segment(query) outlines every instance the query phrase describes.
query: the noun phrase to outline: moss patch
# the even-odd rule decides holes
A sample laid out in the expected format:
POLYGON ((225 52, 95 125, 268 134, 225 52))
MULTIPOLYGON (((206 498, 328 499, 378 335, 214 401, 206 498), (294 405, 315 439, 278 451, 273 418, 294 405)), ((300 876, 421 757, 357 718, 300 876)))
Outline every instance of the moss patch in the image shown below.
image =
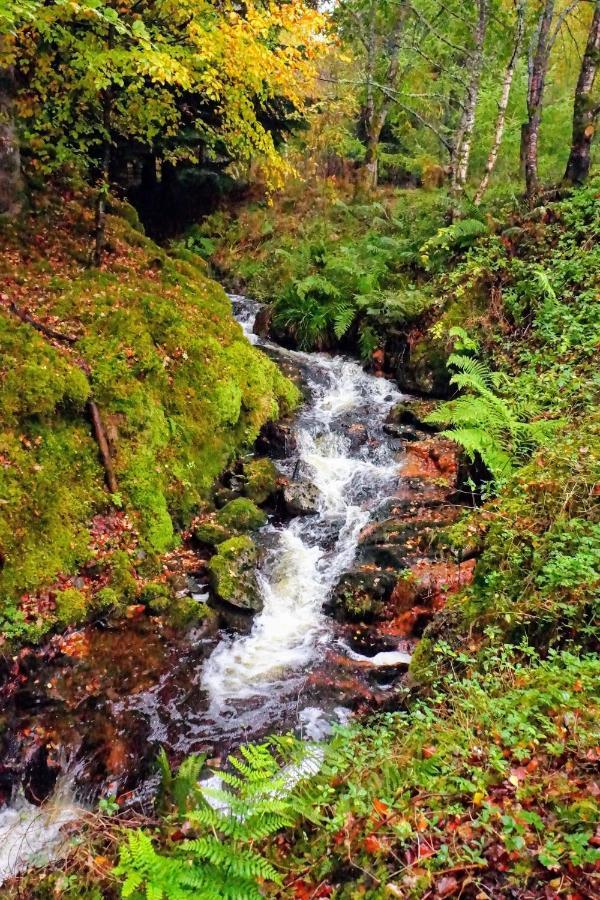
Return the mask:
MULTIPOLYGON (((231 459, 253 444, 263 423, 291 410, 299 401, 298 389, 282 375, 276 365, 247 342, 232 315, 229 301, 222 288, 206 276, 204 263, 189 254, 185 260, 170 257, 139 232, 139 224, 114 215, 108 220, 112 252, 101 269, 82 268, 91 237, 91 215, 75 202, 66 201, 34 222, 5 229, 0 267, 5 303, 11 301, 57 331, 78 336, 74 345, 53 341, 19 320, 6 306, 0 309, 0 615, 7 631, 16 614, 20 595, 50 586, 58 575, 75 573, 90 557, 90 520, 109 505, 97 449, 86 414, 86 402, 91 396, 98 405, 110 440, 122 505, 139 533, 141 545, 151 559, 177 545, 178 531, 207 500, 213 482, 231 459)), ((113 585, 120 602, 134 591, 132 582, 113 585)))
POLYGON ((245 495, 255 503, 260 505, 264 503, 276 492, 278 483, 279 474, 277 469, 273 462, 267 458, 259 458, 252 460, 244 465, 244 474, 247 480, 244 491, 245 495))

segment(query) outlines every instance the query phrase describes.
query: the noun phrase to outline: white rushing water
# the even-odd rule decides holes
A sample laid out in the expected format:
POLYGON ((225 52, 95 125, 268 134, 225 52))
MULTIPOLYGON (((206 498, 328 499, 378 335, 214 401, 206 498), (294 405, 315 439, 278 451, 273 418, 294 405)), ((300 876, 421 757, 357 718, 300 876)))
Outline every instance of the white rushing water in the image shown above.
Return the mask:
POLYGON ((80 819, 83 813, 83 807, 75 801, 71 773, 60 780, 51 799, 41 807, 33 805, 20 795, 11 804, 0 811, 0 885, 8 878, 36 865, 42 865, 59 857, 68 840, 64 832, 65 826, 80 819))
MULTIPOLYGON (((331 622, 321 611, 340 577, 352 567, 360 533, 379 503, 392 494, 399 478, 397 459, 382 429, 388 411, 402 396, 389 381, 367 374, 359 363, 345 357, 289 351, 260 340, 251 333, 259 304, 233 297, 234 309, 249 339, 265 347, 300 370, 310 396, 295 421, 296 451, 278 464, 288 479, 309 482, 317 489, 316 514, 293 519, 281 526, 266 525, 260 539, 265 551, 258 578, 264 604, 249 633, 223 638, 200 669, 187 668, 183 695, 169 688, 170 673, 164 674, 155 687, 114 703, 141 713, 148 721, 148 740, 167 745, 171 751, 189 752, 195 741, 215 740, 225 735, 234 743, 251 736, 259 723, 262 734, 282 727, 282 711, 292 695, 295 715, 285 720, 287 728, 293 721, 300 736, 314 743, 325 739, 333 722, 345 722, 350 711, 342 706, 321 710, 318 699, 309 695, 301 702, 304 675, 323 660, 325 649, 332 641, 331 622)), ((11 805, 0 810, 0 884, 11 875, 60 855, 64 842, 64 826, 81 818, 83 811, 74 798, 74 770, 60 782, 51 800, 39 809, 19 795, 11 805)), ((403 651, 382 652, 369 659, 338 642, 336 651, 362 664, 384 669, 409 660, 403 651)), ((298 780, 318 770, 323 752, 313 744, 303 763, 283 772, 288 789, 298 780)), ((218 776, 205 787, 218 786, 218 776)))
MULTIPOLYGON (((317 655, 328 634, 327 621, 320 611, 341 575, 352 567, 359 535, 378 501, 391 493, 398 478, 398 463, 381 430, 389 410, 402 396, 389 381, 366 373, 358 362, 344 357, 277 349, 277 355, 286 357, 301 369, 310 395, 294 426, 297 448, 291 459, 280 464, 286 475, 311 482, 318 490, 317 515, 295 518, 269 535, 269 548, 258 575, 265 608, 256 618, 250 634, 222 640, 205 664, 202 681, 209 695, 212 715, 216 717, 236 701, 269 694, 288 674, 299 671, 317 655)), ((274 347, 251 334, 258 305, 242 298, 233 297, 234 307, 245 332, 253 342, 274 347)))

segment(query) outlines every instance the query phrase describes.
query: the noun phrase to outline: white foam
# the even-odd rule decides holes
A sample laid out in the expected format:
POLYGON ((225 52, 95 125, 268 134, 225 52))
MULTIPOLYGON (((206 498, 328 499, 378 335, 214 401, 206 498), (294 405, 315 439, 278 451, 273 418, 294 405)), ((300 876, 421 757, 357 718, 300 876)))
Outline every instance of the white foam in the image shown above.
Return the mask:
MULTIPOLYGON (((296 421, 297 457, 290 466, 309 478, 318 490, 318 515, 296 518, 278 531, 258 575, 264 606, 249 635, 226 639, 219 644, 203 668, 203 685, 209 693, 212 715, 218 715, 230 702, 268 694, 290 671, 299 671, 315 657, 328 629, 320 610, 342 574, 352 566, 361 530, 369 520, 371 503, 387 493, 398 476, 396 459, 384 441, 353 451, 346 433, 349 425, 359 421, 366 425, 383 422, 389 409, 402 396, 388 381, 367 374, 357 362, 341 357, 285 351, 303 364, 311 397, 296 421), (319 529, 324 529, 329 540, 319 540, 319 529), (332 528, 335 546, 330 545, 332 528)), ((251 331, 258 305, 234 296, 237 314, 246 334, 257 342, 251 331)))

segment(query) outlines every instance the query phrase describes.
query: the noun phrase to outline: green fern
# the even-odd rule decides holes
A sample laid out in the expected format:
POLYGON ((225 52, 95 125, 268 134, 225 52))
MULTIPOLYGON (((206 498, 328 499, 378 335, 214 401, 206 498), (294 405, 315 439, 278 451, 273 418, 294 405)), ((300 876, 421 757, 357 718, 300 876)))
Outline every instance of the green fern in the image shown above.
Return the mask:
POLYGON ((436 234, 424 243, 420 249, 421 259, 427 268, 431 268, 432 259, 437 263, 442 262, 455 253, 466 250, 474 244, 477 240, 488 232, 486 225, 478 219, 467 218, 459 220, 451 225, 438 230, 436 234))
POLYGON ((281 883, 280 875, 270 862, 253 848, 254 844, 293 824, 300 815, 315 821, 313 795, 301 785, 290 787, 287 766, 298 764, 307 752, 306 746, 290 738, 272 738, 269 743, 248 745, 241 748, 239 756, 229 758, 230 768, 219 774, 224 788, 203 790, 197 781, 205 758, 196 755, 185 760, 176 774, 171 771, 165 752, 161 752, 158 763, 162 778, 162 801, 167 813, 162 820, 162 830, 153 838, 142 830, 131 831, 120 849, 120 861, 114 873, 122 879, 122 898, 165 900, 253 900, 262 896, 259 885, 264 882, 281 883), (172 842, 169 834, 182 831, 183 825, 187 840, 172 842))
POLYGON ((456 399, 444 404, 427 418, 427 423, 449 426, 441 433, 446 437, 453 439, 463 448, 471 461, 478 457, 482 460, 496 482, 502 482, 510 475, 516 462, 538 445, 545 443, 558 426, 558 422, 523 422, 519 417, 514 403, 496 393, 498 378, 481 360, 459 354, 452 354, 447 364, 455 371, 450 382, 465 393, 456 399))

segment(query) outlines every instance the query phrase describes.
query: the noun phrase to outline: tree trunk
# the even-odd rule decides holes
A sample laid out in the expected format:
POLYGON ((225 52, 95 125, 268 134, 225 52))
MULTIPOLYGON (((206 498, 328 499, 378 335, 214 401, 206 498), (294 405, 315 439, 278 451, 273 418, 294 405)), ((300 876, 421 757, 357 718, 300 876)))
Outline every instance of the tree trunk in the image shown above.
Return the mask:
POLYGON ((530 53, 527 99, 528 120, 522 127, 521 140, 521 158, 525 177, 527 198, 531 206, 534 203, 539 190, 538 173, 538 147, 544 94, 551 47, 550 30, 554 14, 555 0, 545 0, 539 19, 534 40, 535 45, 530 53))
POLYGON ((489 18, 489 0, 478 0, 478 15, 473 37, 473 49, 469 61, 471 75, 468 85, 465 103, 454 144, 452 164, 451 194, 456 201, 462 193, 467 180, 476 112, 483 68, 484 46, 489 18))
POLYGON ((590 99, 600 61, 600 0, 596 0, 585 52, 583 58, 575 93, 573 119, 572 144, 564 178, 567 183, 575 185, 584 183, 588 177, 590 166, 590 150, 595 131, 596 120, 600 111, 600 105, 594 106, 590 99))
POLYGON ((107 91, 102 99, 103 111, 103 125, 104 135, 102 153, 100 182, 96 199, 95 238, 93 261, 96 267, 101 265, 106 243, 106 207, 110 184, 110 172, 111 154, 110 133, 112 100, 110 95, 107 91))
POLYGON ((496 165, 504 133, 508 106, 513 80, 522 46, 525 29, 525 10, 526 0, 519 0, 517 7, 517 19, 512 52, 505 71, 501 95, 498 106, 498 113, 493 142, 486 164, 483 177, 475 196, 474 201, 476 206, 480 205, 487 188, 496 165))
POLYGON ((357 186, 366 193, 371 192, 378 184, 378 158, 380 139, 391 107, 393 103, 394 91, 400 60, 400 40, 410 8, 406 0, 400 0, 396 21, 391 35, 388 52, 388 66, 382 84, 376 86, 373 81, 376 53, 375 16, 377 3, 371 2, 369 14, 367 69, 366 77, 367 83, 367 101, 365 111, 365 124, 367 135, 367 147, 364 162, 359 173, 357 186), (379 103, 375 102, 375 88, 382 94, 379 103))
POLYGON ((6 215, 11 218, 17 216, 22 209, 23 201, 23 187, 21 175, 21 167, 19 143, 14 120, 14 112, 13 108, 15 88, 14 73, 11 66, 0 70, 0 215, 6 215))

